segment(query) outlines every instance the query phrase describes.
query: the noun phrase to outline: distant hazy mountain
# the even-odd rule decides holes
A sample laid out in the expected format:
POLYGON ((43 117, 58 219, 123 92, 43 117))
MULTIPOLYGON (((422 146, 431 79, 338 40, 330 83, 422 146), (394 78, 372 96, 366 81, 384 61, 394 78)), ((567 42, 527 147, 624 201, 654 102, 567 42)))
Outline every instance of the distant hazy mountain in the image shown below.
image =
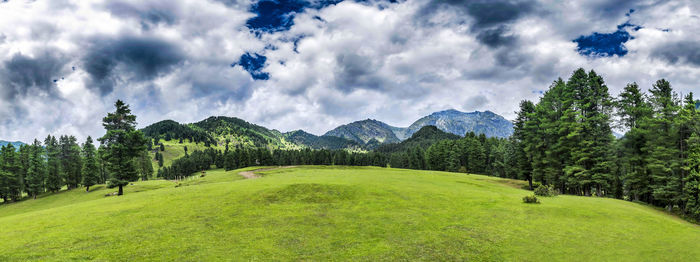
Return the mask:
POLYGON ((484 134, 488 137, 499 137, 503 138, 508 137, 513 134, 513 124, 501 116, 490 111, 480 112, 478 111, 465 113, 453 109, 433 113, 418 120, 408 127, 407 134, 411 135, 424 126, 432 125, 443 131, 458 135, 463 136, 468 132, 473 132, 477 134, 484 134))
POLYGON ((452 109, 433 113, 418 120, 406 128, 392 126, 380 121, 369 119, 355 122, 340 126, 324 134, 324 136, 332 136, 346 138, 365 145, 369 148, 373 148, 376 145, 394 143, 402 141, 410 137, 424 126, 435 126, 442 131, 456 135, 463 136, 468 132, 474 132, 477 134, 484 134, 488 137, 499 137, 504 138, 513 134, 513 127, 512 123, 501 116, 490 111, 480 112, 478 111, 466 113, 452 109))
POLYGON ((11 144, 17 149, 19 149, 20 146, 25 144, 25 143, 17 141, 13 142, 8 141, 0 140, 0 147, 3 147, 7 145, 7 144, 11 144))
POLYGON ((330 136, 339 137, 351 140, 364 145, 371 141, 375 144, 377 142, 381 144, 386 143, 397 143, 401 141, 396 134, 396 130, 402 130, 402 128, 393 127, 378 120, 368 119, 366 120, 358 121, 348 124, 340 126, 324 134, 323 136, 330 136))

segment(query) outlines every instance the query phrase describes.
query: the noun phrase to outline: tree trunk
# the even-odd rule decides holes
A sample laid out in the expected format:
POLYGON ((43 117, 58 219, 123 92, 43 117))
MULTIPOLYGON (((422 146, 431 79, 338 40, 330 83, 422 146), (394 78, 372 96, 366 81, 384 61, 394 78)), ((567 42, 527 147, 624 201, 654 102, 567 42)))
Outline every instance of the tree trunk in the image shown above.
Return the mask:
POLYGON ((533 177, 529 176, 528 177, 529 186, 530 190, 533 190, 533 183, 532 178, 533 177))
POLYGON ((123 195, 123 186, 121 185, 119 185, 118 195, 120 196, 123 195))
POLYGON ((89 192, 89 187, 91 186, 86 186, 86 192, 89 192))
POLYGON ((33 199, 36 199, 37 198, 37 194, 34 194, 33 197, 33 199))

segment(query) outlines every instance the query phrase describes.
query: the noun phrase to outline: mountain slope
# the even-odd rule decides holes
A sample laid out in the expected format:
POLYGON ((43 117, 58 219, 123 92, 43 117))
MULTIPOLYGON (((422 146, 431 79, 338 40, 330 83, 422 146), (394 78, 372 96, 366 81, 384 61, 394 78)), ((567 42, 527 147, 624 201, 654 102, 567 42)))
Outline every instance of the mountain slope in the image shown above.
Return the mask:
POLYGON ((297 149, 307 147, 315 149, 361 149, 363 145, 350 140, 338 137, 320 137, 300 130, 284 133, 251 123, 239 118, 222 116, 215 116, 195 123, 187 124, 182 124, 172 120, 166 120, 158 122, 141 129, 147 137, 156 138, 167 141, 174 141, 165 144, 166 152, 171 148, 178 152, 170 154, 164 154, 166 163, 170 162, 169 156, 175 157, 184 155, 184 147, 186 146, 190 149, 199 148, 202 143, 219 149, 224 148, 228 140, 230 147, 240 146, 245 147, 266 147, 276 149, 297 149), (176 141, 183 139, 182 144, 176 141))
POLYGON ((329 136, 317 136, 306 132, 302 130, 298 130, 289 132, 283 134, 286 140, 292 143, 299 145, 304 145, 309 147, 313 149, 327 149, 362 148, 362 145, 354 141, 346 139, 341 137, 329 136))
POLYGON ((412 148, 419 147, 426 149, 431 145, 441 140, 450 139, 455 140, 460 138, 460 136, 453 134, 445 132, 441 130, 434 126, 424 126, 414 133, 410 138, 400 142, 401 143, 387 144, 381 145, 375 149, 376 151, 389 153, 405 151, 412 148))
POLYGON ((484 134, 488 137, 499 137, 503 138, 512 135, 513 131, 513 124, 501 116, 489 111, 481 112, 477 111, 468 113, 462 112, 452 109, 433 113, 431 115, 421 118, 409 126, 407 134, 411 135, 416 132, 421 128, 425 126, 432 125, 446 132, 462 136, 469 132, 473 132, 477 134, 484 134))
POLYGON ((369 119, 366 120, 358 121, 340 126, 324 134, 323 136, 331 136, 340 137, 351 140, 361 144, 366 144, 373 139, 380 143, 398 143, 400 140, 393 131, 401 128, 394 127, 390 126, 380 121, 369 119))
POLYGON ((242 180, 237 171, 211 170, 206 176, 178 182, 159 180, 136 182, 126 187, 124 196, 104 197, 116 189, 106 189, 104 185, 95 186, 89 194, 79 189, 43 196, 38 199, 0 206, 0 261, 94 260, 99 261, 188 261, 252 260, 313 261, 407 261, 414 260, 437 261, 696 261, 700 254, 700 227, 640 204, 614 199, 563 195, 541 199, 541 204, 523 204, 521 198, 531 192, 508 186, 523 182, 477 175, 382 168, 332 167, 304 167, 264 171, 263 178, 242 180))
POLYGON ((287 148, 289 144, 282 140, 282 133, 276 130, 271 130, 261 126, 253 124, 239 118, 222 116, 217 116, 208 118, 199 122, 191 124, 195 127, 205 131, 214 137, 218 137, 218 143, 223 144, 227 138, 232 145, 237 145, 255 147, 287 148))

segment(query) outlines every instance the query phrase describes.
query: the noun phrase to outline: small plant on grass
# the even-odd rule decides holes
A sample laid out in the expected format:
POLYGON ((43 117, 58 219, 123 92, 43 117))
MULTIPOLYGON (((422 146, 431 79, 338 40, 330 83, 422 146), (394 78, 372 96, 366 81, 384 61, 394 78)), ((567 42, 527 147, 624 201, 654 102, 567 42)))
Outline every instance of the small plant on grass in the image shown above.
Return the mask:
POLYGON ((556 192, 553 186, 551 185, 545 186, 547 185, 539 185, 536 189, 535 187, 534 194, 537 196, 542 196, 547 197, 556 196, 556 192))
POLYGON ((527 196, 523 197, 523 201, 524 203, 533 204, 538 204, 540 203, 536 196, 534 195, 529 195, 531 196, 527 196))

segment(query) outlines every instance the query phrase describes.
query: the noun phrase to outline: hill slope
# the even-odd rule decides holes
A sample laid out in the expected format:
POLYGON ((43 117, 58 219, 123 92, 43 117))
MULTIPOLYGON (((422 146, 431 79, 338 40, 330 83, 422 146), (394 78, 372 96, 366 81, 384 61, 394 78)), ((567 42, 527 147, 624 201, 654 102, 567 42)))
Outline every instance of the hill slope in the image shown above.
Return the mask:
POLYGON ((376 151, 381 152, 386 152, 388 153, 405 151, 412 148, 419 147, 425 150, 431 145, 441 140, 450 139, 455 140, 460 138, 460 136, 453 134, 445 132, 441 130, 434 126, 425 126, 413 134, 410 138, 400 142, 400 143, 382 145, 376 148, 376 151))
POLYGON ((292 260, 387 260, 565 261, 578 260, 614 261, 691 261, 700 257, 700 228, 654 209, 634 203, 611 199, 569 196, 543 198, 540 205, 523 204, 521 198, 530 192, 508 186, 515 181, 475 175, 379 168, 305 167, 292 169, 266 171, 261 179, 240 180, 237 172, 209 171, 206 177, 185 181, 177 189, 171 181, 138 182, 126 187, 126 195, 121 197, 104 197, 104 193, 114 191, 99 187, 91 193, 75 190, 0 207, 0 260, 175 260, 292 260))
POLYGON ((183 139, 183 144, 189 148, 194 147, 189 144, 196 143, 208 144, 215 147, 224 147, 227 140, 231 146, 281 148, 282 149, 295 149, 305 147, 317 149, 323 148, 328 149, 359 148, 358 144, 341 138, 331 137, 319 137, 300 130, 284 133, 261 126, 250 123, 242 119, 233 117, 217 116, 208 118, 199 122, 188 124, 183 124, 170 120, 166 120, 158 122, 141 129, 146 136, 169 141, 183 139))
POLYGON ((294 144, 307 146, 314 149, 341 149, 345 148, 354 149, 361 149, 363 145, 354 141, 346 139, 341 137, 329 136, 317 136, 306 132, 302 130, 298 130, 289 132, 283 134, 286 140, 294 144))
POLYGON ((463 136, 468 132, 473 132, 477 134, 484 134, 488 137, 499 137, 503 138, 512 135, 513 131, 513 124, 501 116, 490 111, 480 112, 478 111, 465 113, 452 109, 433 113, 416 121, 408 127, 407 135, 411 135, 419 130, 422 126, 433 125, 446 132, 458 135, 463 136))
POLYGON ((396 143, 400 141, 394 132, 394 130, 398 130, 401 128, 392 127, 380 121, 370 119, 359 121, 340 126, 324 134, 324 136, 331 136, 340 137, 352 140, 361 144, 366 144, 373 139, 380 143, 396 143))

